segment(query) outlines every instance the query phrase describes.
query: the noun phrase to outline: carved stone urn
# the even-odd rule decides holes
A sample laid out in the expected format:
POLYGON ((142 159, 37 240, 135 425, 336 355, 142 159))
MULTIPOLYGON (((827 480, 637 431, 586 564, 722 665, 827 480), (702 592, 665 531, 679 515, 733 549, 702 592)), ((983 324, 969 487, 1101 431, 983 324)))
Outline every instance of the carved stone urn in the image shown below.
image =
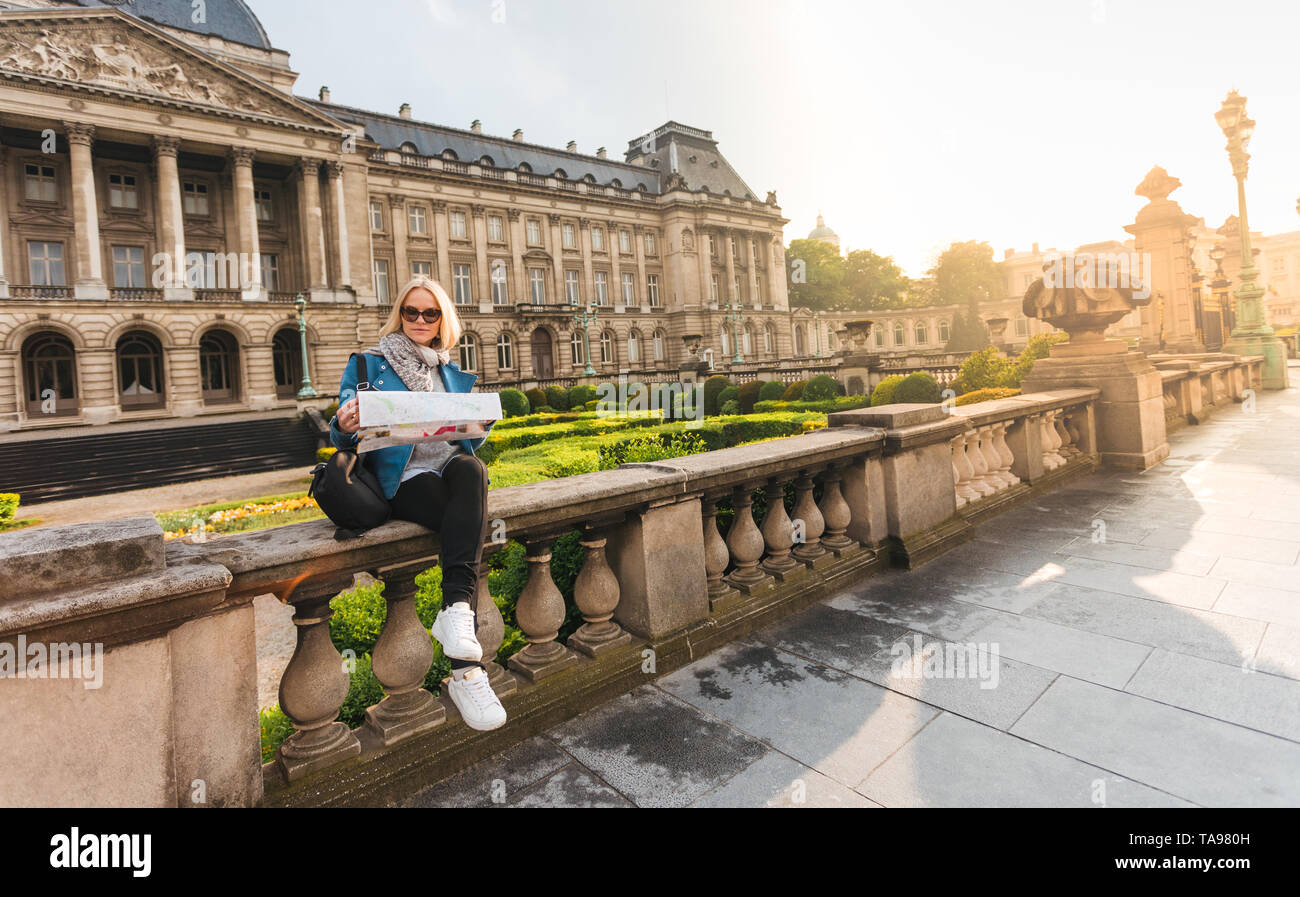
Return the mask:
POLYGON ((681 337, 691 360, 696 360, 698 356, 698 351, 702 341, 702 334, 689 334, 681 337))
POLYGON ((861 354, 866 352, 868 347, 868 338, 874 322, 870 320, 855 321, 845 322, 845 328, 836 332, 841 338, 842 343, 851 347, 854 354, 861 354))
POLYGON ((1075 257, 1062 257, 1045 260, 1043 267, 1044 275, 1028 287, 1023 302, 1023 311, 1027 316, 1042 319, 1069 333, 1069 341, 1052 346, 1051 356, 1065 358, 1126 353, 1129 349, 1125 341, 1105 338, 1105 330, 1135 309, 1150 304, 1150 295, 1137 280, 1110 261, 1082 254, 1075 257))

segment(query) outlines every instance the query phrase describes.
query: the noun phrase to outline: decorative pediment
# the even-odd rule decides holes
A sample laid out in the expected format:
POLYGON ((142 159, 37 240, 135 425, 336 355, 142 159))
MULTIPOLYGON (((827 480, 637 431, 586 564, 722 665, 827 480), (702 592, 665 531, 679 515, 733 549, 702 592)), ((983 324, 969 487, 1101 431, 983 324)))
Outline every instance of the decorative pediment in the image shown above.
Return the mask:
POLYGON ((188 46, 143 23, 112 10, 87 10, 65 15, 7 13, 0 21, 0 77, 63 82, 139 97, 164 99, 234 114, 276 119, 289 123, 336 130, 340 126, 324 115, 229 66, 188 46))
POLYGON ((70 227, 74 225, 74 220, 71 216, 42 211, 33 211, 31 212, 19 212, 10 216, 10 221, 12 225, 38 227, 42 226, 61 227, 70 227))

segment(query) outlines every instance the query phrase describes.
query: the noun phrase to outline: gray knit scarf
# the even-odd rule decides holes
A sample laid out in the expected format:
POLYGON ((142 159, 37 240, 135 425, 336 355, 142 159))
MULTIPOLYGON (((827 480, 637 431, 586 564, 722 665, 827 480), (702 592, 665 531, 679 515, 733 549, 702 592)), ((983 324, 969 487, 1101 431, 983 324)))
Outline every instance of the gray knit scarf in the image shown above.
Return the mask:
POLYGON ((451 360, 447 350, 434 347, 428 348, 419 346, 402 331, 394 331, 381 337, 379 345, 368 350, 382 354, 410 391, 435 391, 434 377, 438 376, 433 363, 446 364, 451 360))

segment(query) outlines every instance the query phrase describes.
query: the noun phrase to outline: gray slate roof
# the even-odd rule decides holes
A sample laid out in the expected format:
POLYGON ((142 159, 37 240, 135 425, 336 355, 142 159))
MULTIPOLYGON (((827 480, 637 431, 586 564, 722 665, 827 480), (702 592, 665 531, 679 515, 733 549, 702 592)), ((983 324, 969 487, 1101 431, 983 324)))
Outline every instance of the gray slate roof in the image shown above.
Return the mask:
POLYGON ((73 0, 66 5, 88 8, 112 8, 153 23, 196 33, 215 36, 246 45, 269 50, 272 46, 260 22, 243 0, 205 0, 206 21, 202 23, 192 21, 192 4, 186 0, 73 0))

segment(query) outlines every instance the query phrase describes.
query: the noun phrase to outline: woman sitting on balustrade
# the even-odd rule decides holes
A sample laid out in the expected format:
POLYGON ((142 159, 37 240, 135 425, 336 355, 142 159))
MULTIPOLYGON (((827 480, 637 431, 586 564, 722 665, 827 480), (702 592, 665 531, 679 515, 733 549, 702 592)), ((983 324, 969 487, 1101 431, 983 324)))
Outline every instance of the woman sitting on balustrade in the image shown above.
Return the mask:
MULTIPOLYGON (((414 522, 440 532, 443 603, 431 631, 452 663, 452 677, 444 683, 467 725, 477 730, 493 730, 506 722, 506 712, 489 684, 476 631, 478 574, 487 527, 486 513, 488 482, 486 467, 474 454, 483 438, 453 442, 429 442, 379 449, 360 455, 381 484, 395 518, 414 522)), ((450 361, 449 350, 458 343, 463 329, 447 292, 429 277, 415 277, 402 288, 380 333, 379 345, 366 350, 372 389, 391 390, 469 392, 477 378, 450 361)), ((332 443, 341 450, 355 447, 359 426, 357 398, 358 358, 354 355, 342 377, 339 396, 345 400, 330 423, 332 443)))

